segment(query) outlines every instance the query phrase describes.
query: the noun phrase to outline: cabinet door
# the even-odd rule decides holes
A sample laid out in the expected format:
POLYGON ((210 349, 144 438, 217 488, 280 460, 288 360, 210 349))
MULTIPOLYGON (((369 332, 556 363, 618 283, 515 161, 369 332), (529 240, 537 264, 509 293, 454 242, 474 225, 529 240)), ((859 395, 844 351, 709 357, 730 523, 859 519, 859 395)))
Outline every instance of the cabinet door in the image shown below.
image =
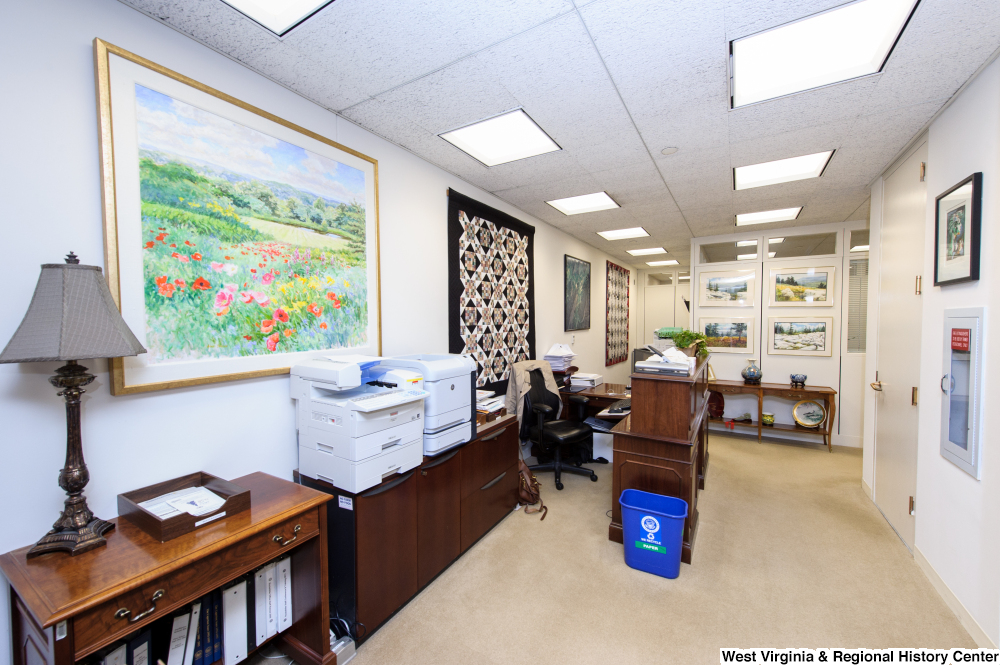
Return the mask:
POLYGON ((369 634, 411 598, 418 591, 417 556, 417 488, 416 471, 412 471, 398 479, 381 485, 358 496, 356 502, 356 538, 357 620, 365 625, 369 634))
POLYGON ((460 522, 461 480, 462 472, 460 450, 456 450, 426 462, 417 471, 417 491, 418 587, 423 587, 461 554, 460 522))
POLYGON ((469 496, 463 498, 461 504, 461 550, 465 551, 517 506, 518 468, 515 463, 480 487, 475 489, 469 496))
POLYGON ((516 463, 518 456, 518 422, 514 420, 508 424, 477 439, 462 448, 462 499, 470 496, 496 477, 511 465, 516 463))

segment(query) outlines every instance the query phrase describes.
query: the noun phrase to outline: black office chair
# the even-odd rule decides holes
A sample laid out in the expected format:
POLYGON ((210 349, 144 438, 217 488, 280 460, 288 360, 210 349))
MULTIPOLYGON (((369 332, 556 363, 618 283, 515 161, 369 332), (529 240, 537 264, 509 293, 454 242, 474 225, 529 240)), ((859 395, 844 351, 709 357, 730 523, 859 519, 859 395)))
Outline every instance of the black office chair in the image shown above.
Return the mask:
POLYGON ((534 443, 542 455, 552 454, 552 461, 528 467, 533 471, 553 471, 556 489, 562 491, 561 473, 566 472, 589 476, 594 483, 599 479, 592 470, 582 467, 580 462, 564 461, 564 453, 569 452, 570 459, 586 460, 584 451, 593 449, 593 430, 585 423, 587 398, 579 395, 571 395, 569 399, 579 411, 579 422, 554 419, 561 399, 547 389, 541 369, 529 372, 531 383, 530 391, 525 395, 524 410, 520 430, 520 440, 534 443))

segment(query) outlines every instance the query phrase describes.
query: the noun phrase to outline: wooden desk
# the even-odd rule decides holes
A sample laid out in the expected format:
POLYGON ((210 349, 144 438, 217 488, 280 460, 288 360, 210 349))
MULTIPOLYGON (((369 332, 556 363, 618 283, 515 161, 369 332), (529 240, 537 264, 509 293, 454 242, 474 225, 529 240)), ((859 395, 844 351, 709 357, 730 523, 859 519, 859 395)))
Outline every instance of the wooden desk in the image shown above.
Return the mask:
POLYGON ((576 407, 569 402, 570 395, 580 395, 588 398, 587 411, 587 416, 595 416, 600 412, 619 400, 627 398, 630 394, 625 384, 610 384, 607 383, 575 393, 561 390, 560 394, 563 404, 564 419, 576 421, 576 407))
MULTIPOLYGON (((763 383, 759 385, 748 385, 741 381, 717 380, 708 384, 710 391, 726 394, 747 394, 756 395, 758 401, 757 418, 749 423, 743 422, 735 422, 735 427, 749 427, 757 430, 759 443, 765 429, 821 435, 828 451, 832 453, 832 434, 834 418, 836 413, 836 398, 837 391, 829 387, 815 386, 793 387, 789 384, 763 383), (762 423, 763 403, 764 397, 774 397, 797 401, 810 399, 823 402, 827 413, 826 421, 818 428, 807 428, 794 423, 775 423, 769 426, 762 423)), ((713 422, 722 422, 725 420, 712 418, 713 422)))
POLYGON ((631 375, 633 409, 629 416, 613 428, 613 457, 612 518, 609 527, 609 540, 622 543, 623 535, 619 498, 624 489, 635 489, 684 499, 689 506, 684 528, 682 562, 691 563, 698 518, 697 497, 699 490, 704 489, 708 460, 707 437, 707 413, 708 399, 707 360, 701 359, 691 377, 677 377, 638 373, 631 375))
POLYGON ((286 552, 291 554, 293 573, 293 626, 275 637, 282 651, 299 662, 311 665, 336 665, 336 656, 330 651, 327 570, 326 503, 331 496, 261 473, 255 473, 232 481, 251 491, 251 508, 162 544, 125 519, 115 518, 116 527, 107 537, 107 546, 72 557, 58 551, 27 560, 27 547, 2 555, 0 567, 11 584, 11 619, 14 665, 71 665, 132 632, 165 617, 211 591, 286 552), (130 610, 132 618, 154 605, 150 599, 157 590, 165 592, 147 617, 135 622, 115 616, 120 607, 130 610), (286 544, 275 543, 274 536, 284 537, 286 544), (302 527, 293 540, 295 527, 302 527))

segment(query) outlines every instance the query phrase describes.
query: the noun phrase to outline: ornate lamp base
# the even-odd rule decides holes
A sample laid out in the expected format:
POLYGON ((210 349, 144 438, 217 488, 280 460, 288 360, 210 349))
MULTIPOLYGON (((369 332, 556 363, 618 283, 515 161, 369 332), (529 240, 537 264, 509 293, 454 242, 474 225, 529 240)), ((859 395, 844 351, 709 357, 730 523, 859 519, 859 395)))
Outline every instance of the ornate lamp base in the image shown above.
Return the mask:
POLYGON ((74 360, 56 370, 56 376, 50 377, 50 383, 61 390, 56 394, 65 398, 67 418, 67 452, 65 465, 59 475, 59 485, 67 494, 64 510, 49 532, 26 554, 28 558, 55 551, 68 551, 72 556, 105 545, 106 541, 103 534, 115 527, 113 523, 95 517, 87 505, 83 491, 89 480, 89 472, 84 461, 80 431, 80 400, 84 386, 88 385, 96 378, 74 360))

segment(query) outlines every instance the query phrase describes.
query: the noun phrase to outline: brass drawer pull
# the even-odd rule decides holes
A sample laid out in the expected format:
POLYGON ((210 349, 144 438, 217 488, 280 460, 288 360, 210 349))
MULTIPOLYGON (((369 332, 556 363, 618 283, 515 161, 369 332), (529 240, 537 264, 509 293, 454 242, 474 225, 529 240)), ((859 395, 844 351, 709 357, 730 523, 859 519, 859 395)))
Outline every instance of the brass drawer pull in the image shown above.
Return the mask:
POLYGON ((128 618, 129 623, 134 623, 139 621, 151 614, 156 610, 156 602, 164 596, 165 592, 162 588, 153 593, 151 600, 152 606, 134 617, 129 618, 131 614, 130 610, 126 608, 122 608, 118 609, 114 616, 118 619, 128 618))
POLYGON ((283 536, 279 535, 275 535, 272 540, 280 545, 279 546, 283 547, 292 543, 296 541, 298 536, 297 534, 301 531, 301 524, 297 524, 293 530, 294 537, 289 540, 285 540, 283 536))

